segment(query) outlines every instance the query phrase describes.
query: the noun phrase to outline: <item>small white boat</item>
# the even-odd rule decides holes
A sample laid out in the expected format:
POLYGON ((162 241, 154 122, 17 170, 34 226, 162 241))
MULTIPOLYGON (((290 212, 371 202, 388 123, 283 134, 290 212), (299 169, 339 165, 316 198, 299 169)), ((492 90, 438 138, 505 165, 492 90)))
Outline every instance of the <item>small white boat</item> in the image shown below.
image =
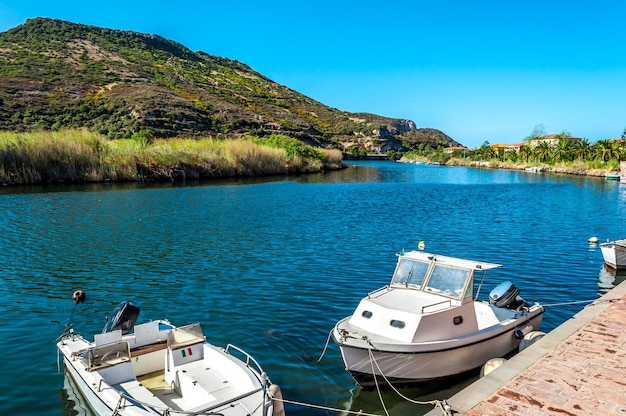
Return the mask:
POLYGON ((390 284, 371 293, 361 300, 353 314, 339 321, 332 331, 333 340, 339 345, 346 368, 360 385, 417 383, 457 375, 482 366, 490 359, 504 356, 516 349, 524 335, 540 327, 544 311, 540 304, 530 305, 519 296, 519 290, 507 280, 494 288, 489 296, 489 302, 477 301, 486 271, 502 265, 441 256, 418 251, 399 254, 398 262, 390 284))
POLYGON ((57 345, 66 369, 90 408, 98 415, 140 416, 151 415, 178 415, 203 414, 231 416, 269 416, 283 414, 282 403, 275 402, 272 392, 280 393, 278 387, 272 384, 256 361, 244 351, 230 344, 224 350, 207 343, 199 324, 176 327, 164 319, 135 325, 140 309, 129 302, 122 302, 114 312, 113 317, 101 334, 96 334, 92 343, 70 329, 63 335, 57 345))
POLYGON ((613 171, 615 172, 606 173, 605 176, 607 180, 612 180, 619 181, 620 179, 620 174, 621 173, 613 171))
POLYGON ((608 241, 599 245, 604 259, 605 264, 615 269, 626 269, 626 239, 620 239, 622 240, 608 241))
POLYGON ((610 173, 605 173, 604 176, 607 180, 612 181, 618 181, 620 180, 620 176, 619 172, 608 172, 610 173))
POLYGON ((525 168, 525 171, 528 172, 534 173, 538 173, 542 172, 542 168, 540 167, 535 166, 533 167, 529 167, 525 168))

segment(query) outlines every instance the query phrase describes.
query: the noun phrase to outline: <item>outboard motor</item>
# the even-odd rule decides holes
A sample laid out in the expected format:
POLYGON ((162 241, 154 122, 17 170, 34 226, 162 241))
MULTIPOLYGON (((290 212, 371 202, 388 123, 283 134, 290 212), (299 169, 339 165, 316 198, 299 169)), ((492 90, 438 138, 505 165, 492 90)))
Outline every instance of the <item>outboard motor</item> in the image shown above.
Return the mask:
POLYGON ((132 303, 128 301, 124 301, 115 308, 112 313, 112 317, 108 319, 103 329, 102 333, 105 333, 120 329, 123 335, 128 334, 132 329, 139 315, 140 309, 132 303))
POLYGON ((509 281, 504 281, 494 288, 489 295, 489 300, 490 304, 500 308, 506 308, 514 310, 519 310, 528 306, 527 302, 519 296, 520 290, 509 281))

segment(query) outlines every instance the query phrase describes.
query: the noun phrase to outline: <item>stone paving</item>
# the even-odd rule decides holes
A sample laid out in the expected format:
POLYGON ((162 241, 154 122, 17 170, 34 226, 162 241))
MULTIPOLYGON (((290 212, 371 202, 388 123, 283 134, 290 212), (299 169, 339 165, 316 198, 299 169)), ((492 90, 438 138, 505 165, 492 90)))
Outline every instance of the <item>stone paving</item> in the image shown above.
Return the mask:
MULTIPOLYGON (((454 414, 464 414, 468 416, 497 415, 556 415, 560 416, 599 415, 626 415, 626 281, 603 297, 587 307, 572 318, 511 359, 504 365, 471 385, 448 400, 454 414)), ((442 413, 434 411, 427 414, 430 416, 442 413)))

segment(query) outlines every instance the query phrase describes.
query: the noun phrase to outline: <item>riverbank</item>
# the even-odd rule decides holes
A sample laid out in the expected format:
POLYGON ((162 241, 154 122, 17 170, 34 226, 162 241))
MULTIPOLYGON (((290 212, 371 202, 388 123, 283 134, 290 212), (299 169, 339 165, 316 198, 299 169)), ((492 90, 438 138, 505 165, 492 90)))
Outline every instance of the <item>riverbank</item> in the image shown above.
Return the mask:
POLYGON ((0 185, 20 185, 66 183, 119 182, 179 182, 190 180, 311 173, 344 168, 340 150, 314 148, 290 137, 279 135, 273 135, 262 138, 251 136, 236 138, 187 138, 153 139, 148 135, 138 135, 131 139, 110 139, 85 129, 77 129, 51 132, 46 131, 29 133, 0 132, 0 185))
POLYGON ((608 168, 591 168, 584 162, 580 162, 564 164, 549 165, 544 163, 534 164, 525 163, 523 164, 508 162, 503 162, 494 160, 486 161, 473 161, 466 159, 452 158, 445 164, 448 166, 464 166, 482 168, 520 170, 525 170, 528 168, 536 168, 539 172, 585 176, 603 177, 615 170, 608 168))

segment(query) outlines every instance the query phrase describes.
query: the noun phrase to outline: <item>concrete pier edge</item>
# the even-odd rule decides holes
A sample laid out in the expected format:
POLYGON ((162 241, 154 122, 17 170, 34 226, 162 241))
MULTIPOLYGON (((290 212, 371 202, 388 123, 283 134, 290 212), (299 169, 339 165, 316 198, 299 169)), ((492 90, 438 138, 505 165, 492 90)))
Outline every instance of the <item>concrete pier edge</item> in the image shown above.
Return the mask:
MULTIPOLYGON (((626 280, 604 295, 586 306, 579 312, 562 324, 548 333, 530 346, 510 359, 501 366, 468 386, 447 400, 454 415, 464 414, 485 401, 507 383, 527 369, 537 361, 545 356, 554 349, 608 308, 614 303, 626 296, 626 280)), ((424 416, 441 416, 442 412, 435 408, 424 416)), ((545 313, 550 313, 547 307, 545 313)))

